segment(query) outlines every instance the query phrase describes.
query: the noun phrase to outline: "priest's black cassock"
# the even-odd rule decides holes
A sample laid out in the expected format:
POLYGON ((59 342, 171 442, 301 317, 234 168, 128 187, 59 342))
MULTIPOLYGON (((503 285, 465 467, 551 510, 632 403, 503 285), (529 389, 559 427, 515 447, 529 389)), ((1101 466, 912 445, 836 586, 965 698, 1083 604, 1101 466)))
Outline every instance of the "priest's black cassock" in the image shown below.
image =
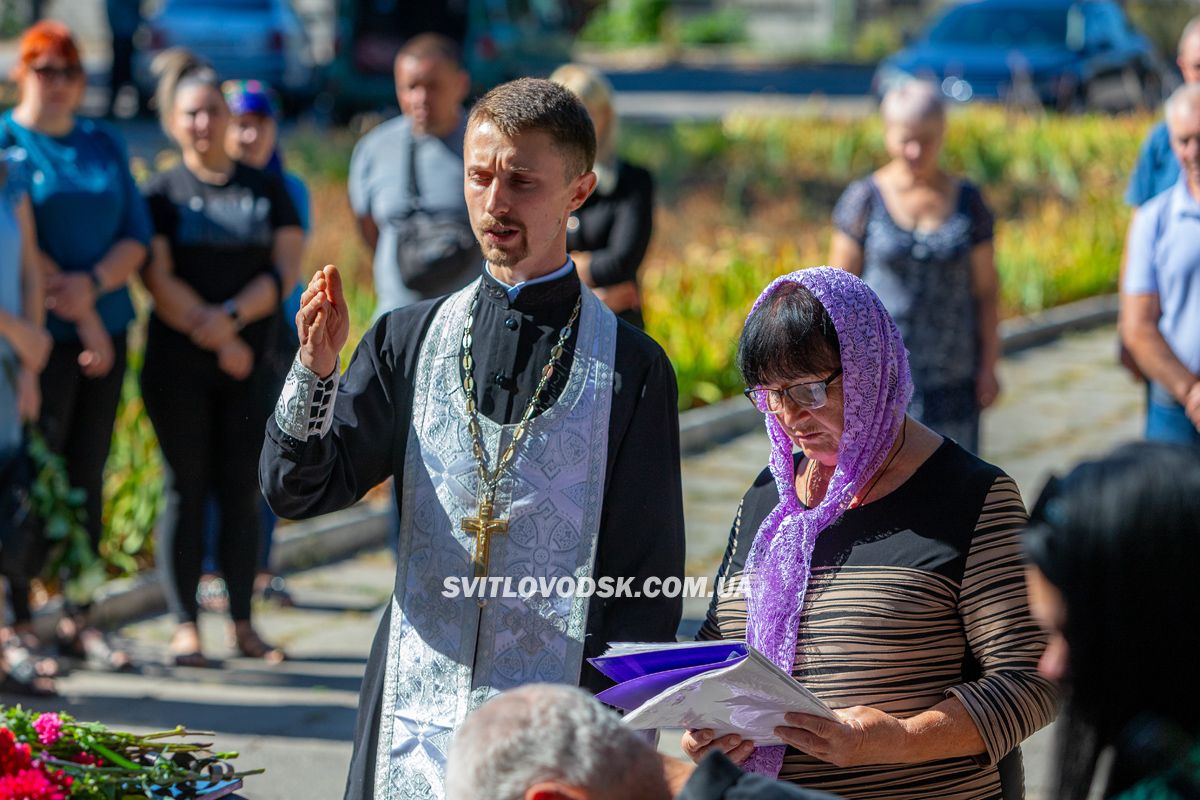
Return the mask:
MULTIPOLYGON (((275 512, 286 518, 304 518, 345 508, 392 474, 400 485, 413 424, 415 374, 422 352, 435 344, 426 337, 446 298, 391 311, 366 333, 341 379, 326 436, 310 435, 304 442, 283 432, 274 417, 269 423, 260 466, 262 489, 275 512)), ((633 578, 637 590, 644 578, 681 576, 684 562, 684 533, 679 462, 677 391, 673 370, 662 348, 639 330, 617 321, 598 538, 594 546, 594 577, 633 578)), ((513 425, 520 419, 582 290, 577 272, 522 287, 515 298, 485 269, 479 288, 471 344, 479 412, 497 425, 513 425)), ((593 597, 587 607, 583 657, 597 656, 613 641, 673 641, 683 608, 680 598, 593 597)), ((372 646, 361 691, 353 756, 345 796, 349 800, 366 800, 375 796, 377 754, 392 608, 390 604, 372 646)), ((558 399, 566 383, 581 325, 574 325, 559 369, 555 373, 538 408, 539 415, 558 399)), ((610 684, 584 661, 579 683, 594 692, 610 684)), ((461 362, 457 336, 441 355, 461 362)), ((403 487, 397 485, 397 504, 403 503, 403 487)), ((444 401, 462 403, 461 392, 444 401)))

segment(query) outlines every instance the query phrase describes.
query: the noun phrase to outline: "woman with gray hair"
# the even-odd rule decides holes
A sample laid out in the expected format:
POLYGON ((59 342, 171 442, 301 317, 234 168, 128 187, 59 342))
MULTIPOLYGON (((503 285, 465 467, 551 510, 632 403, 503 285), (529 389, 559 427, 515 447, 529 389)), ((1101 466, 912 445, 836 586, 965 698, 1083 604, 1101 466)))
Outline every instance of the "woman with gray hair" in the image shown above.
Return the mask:
POLYGON ((998 329, 998 277, 994 262, 993 217, 978 188, 964 178, 949 175, 938 165, 947 122, 939 88, 927 82, 914 79, 889 90, 881 105, 889 163, 846 188, 834 211, 830 263, 862 277, 874 289, 898 325, 908 348, 915 391, 910 409, 911 416, 973 452, 979 449, 979 417, 1000 392, 995 370, 1000 348, 998 329))

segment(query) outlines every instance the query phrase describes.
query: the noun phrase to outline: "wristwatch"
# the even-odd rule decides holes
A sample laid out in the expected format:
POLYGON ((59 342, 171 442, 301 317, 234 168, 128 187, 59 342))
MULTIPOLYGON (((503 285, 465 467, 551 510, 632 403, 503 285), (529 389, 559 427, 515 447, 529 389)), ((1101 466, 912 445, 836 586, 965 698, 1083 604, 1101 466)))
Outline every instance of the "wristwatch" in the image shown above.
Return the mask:
POLYGON ((244 326, 244 322, 241 318, 235 300, 229 299, 222 304, 222 309, 231 319, 235 326, 236 330, 240 331, 244 326))

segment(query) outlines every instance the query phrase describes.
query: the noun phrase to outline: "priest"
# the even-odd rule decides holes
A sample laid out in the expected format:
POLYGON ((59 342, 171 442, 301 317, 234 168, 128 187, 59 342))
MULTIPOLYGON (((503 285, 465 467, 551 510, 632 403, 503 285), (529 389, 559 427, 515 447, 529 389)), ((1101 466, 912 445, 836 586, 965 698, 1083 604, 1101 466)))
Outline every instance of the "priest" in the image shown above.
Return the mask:
POLYGON ((486 258, 479 280, 454 295, 391 311, 366 332, 339 382, 337 357, 348 336, 348 312, 337 267, 327 266, 311 278, 297 316, 301 345, 268 428, 259 471, 263 489, 276 514, 300 519, 344 508, 392 475, 400 517, 395 591, 373 644, 361 693, 354 753, 345 796, 348 800, 440 798, 446 752, 454 729, 469 712, 500 690, 531 682, 560 682, 597 690, 608 684, 584 661, 615 641, 672 641, 681 616, 681 598, 642 595, 646 579, 682 576, 684 555, 676 383, 669 361, 657 343, 615 316, 582 284, 566 251, 566 222, 594 189, 595 134, 588 113, 571 92, 547 81, 522 78, 491 90, 471 109, 464 141, 464 189, 472 226, 486 258), (509 578, 508 590, 470 597, 462 590, 473 578, 509 578), (606 592, 559 592, 582 578, 595 579, 606 592), (514 592, 523 577, 555 591, 514 592))

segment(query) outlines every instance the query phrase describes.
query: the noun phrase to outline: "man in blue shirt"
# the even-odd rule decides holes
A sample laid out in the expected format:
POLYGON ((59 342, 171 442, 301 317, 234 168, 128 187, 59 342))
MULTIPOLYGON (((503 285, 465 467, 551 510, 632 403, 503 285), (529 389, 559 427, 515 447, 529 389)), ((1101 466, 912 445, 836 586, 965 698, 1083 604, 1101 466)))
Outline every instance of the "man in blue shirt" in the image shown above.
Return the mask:
POLYGON ((1121 294, 1120 325, 1122 339, 1142 373, 1150 380, 1146 433, 1148 439, 1200 444, 1200 84, 1186 84, 1175 91, 1166 103, 1166 117, 1172 149, 1182 172, 1173 187, 1140 206, 1131 224, 1127 242, 1127 259, 1121 294))
MULTIPOLYGON (((1179 164, 1171 148, 1169 133, 1165 120, 1157 123, 1146 137, 1139 151, 1139 156, 1127 188, 1125 199, 1130 206, 1137 208, 1174 185, 1179 178, 1179 164)), ((1200 15, 1189 21, 1180 36, 1177 51, 1177 62, 1186 85, 1200 82, 1200 15)), ((1137 380, 1145 380, 1128 350, 1123 344, 1120 348, 1120 362, 1137 380)), ((1127 251, 1123 257, 1120 272, 1123 278, 1127 251)))
POLYGON ((421 34, 406 43, 395 59, 396 92, 402 115, 374 128, 356 144, 349 167, 348 195, 364 241, 373 251, 373 270, 377 303, 374 319, 392 309, 457 290, 479 276, 483 258, 478 252, 470 260, 471 270, 447 275, 445 280, 430 287, 409 286, 401 274, 397 253, 403 238, 415 235, 405 221, 418 210, 460 222, 465 241, 474 248, 463 191, 463 146, 466 118, 462 106, 471 86, 456 43, 438 34, 421 34))
MULTIPOLYGON (((1179 176, 1179 165, 1172 151, 1166 120, 1158 122, 1145 139, 1139 152, 1139 157, 1125 194, 1126 203, 1136 208, 1175 184, 1179 176)), ((1193 18, 1185 27, 1178 42, 1177 63, 1186 84, 1200 83, 1200 16, 1193 18)))

